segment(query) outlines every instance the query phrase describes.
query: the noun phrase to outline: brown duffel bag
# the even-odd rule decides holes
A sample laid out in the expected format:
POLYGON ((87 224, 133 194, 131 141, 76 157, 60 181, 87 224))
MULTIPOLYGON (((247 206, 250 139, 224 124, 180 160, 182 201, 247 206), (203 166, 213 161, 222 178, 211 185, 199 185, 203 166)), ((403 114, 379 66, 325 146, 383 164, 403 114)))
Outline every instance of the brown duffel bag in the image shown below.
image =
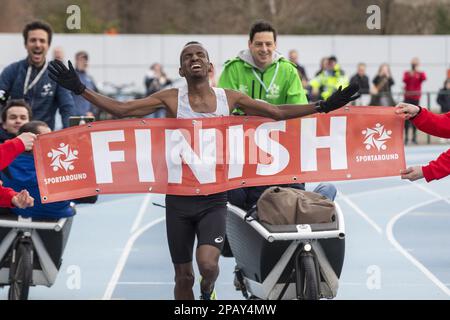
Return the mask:
POLYGON ((334 202, 321 194, 292 188, 274 187, 270 187, 262 194, 257 203, 258 217, 260 221, 272 225, 295 224, 305 224, 328 223, 335 221, 335 207, 334 202))

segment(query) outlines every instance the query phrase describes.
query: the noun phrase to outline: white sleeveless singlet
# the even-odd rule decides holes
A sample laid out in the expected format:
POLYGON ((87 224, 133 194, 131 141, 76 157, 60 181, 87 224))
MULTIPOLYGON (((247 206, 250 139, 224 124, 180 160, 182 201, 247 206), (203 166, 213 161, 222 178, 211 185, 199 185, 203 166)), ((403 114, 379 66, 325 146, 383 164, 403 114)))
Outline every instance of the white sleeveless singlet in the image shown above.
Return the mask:
POLYGON ((184 86, 178 89, 178 97, 177 118, 193 118, 208 117, 229 116, 230 112, 226 95, 225 90, 221 88, 217 88, 213 87, 215 93, 217 106, 215 111, 210 113, 197 112, 193 111, 190 105, 188 95, 188 86, 184 86))

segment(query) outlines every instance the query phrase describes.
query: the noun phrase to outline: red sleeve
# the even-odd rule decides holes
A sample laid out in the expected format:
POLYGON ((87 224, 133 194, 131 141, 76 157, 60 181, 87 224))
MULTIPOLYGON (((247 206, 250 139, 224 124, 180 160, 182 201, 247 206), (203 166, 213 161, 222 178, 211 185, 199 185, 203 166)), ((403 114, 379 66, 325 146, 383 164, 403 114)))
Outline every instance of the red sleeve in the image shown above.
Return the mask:
POLYGON ((404 72, 403 78, 403 82, 406 83, 408 82, 408 77, 409 73, 408 72, 404 72))
POLYGON ((427 79, 426 74, 427 73, 423 72, 421 74, 421 81, 425 81, 427 79))
POLYGON ((10 208, 14 207, 12 204, 12 198, 18 193, 13 190, 13 189, 0 186, 0 207, 5 207, 10 208))
POLYGON ((429 134, 439 137, 446 138, 450 138, 450 112, 445 114, 435 114, 429 111, 425 108, 421 108, 420 112, 412 121, 415 126, 419 129, 429 134))
POLYGON ((18 138, 13 138, 15 139, 8 140, 4 143, 0 145, 0 170, 4 169, 6 167, 20 154, 25 151, 25 147, 22 141, 18 138))
POLYGON ((444 178, 450 174, 450 149, 440 155, 437 159, 432 161, 427 165, 422 167, 423 175, 427 182, 438 179, 444 178))

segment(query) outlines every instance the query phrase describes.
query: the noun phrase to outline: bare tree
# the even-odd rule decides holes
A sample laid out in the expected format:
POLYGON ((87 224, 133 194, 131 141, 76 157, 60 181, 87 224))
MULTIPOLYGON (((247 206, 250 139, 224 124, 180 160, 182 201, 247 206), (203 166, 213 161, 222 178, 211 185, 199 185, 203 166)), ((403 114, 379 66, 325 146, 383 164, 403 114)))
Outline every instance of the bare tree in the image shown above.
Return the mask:
POLYGON ((0 32, 20 32, 27 21, 30 20, 33 15, 32 8, 28 4, 26 0, 2 0, 2 8, 0 11, 0 32))
MULTIPOLYGON (((444 33, 449 29, 450 20, 446 17, 450 0, 273 0, 190 0, 186 1, 176 0, 77 0, 76 3, 82 8, 82 32, 104 32, 108 27, 115 26, 122 33, 144 33, 167 34, 181 33, 188 34, 246 34, 251 23, 258 19, 264 19, 272 21, 281 34, 431 34, 435 32, 444 33), (366 26, 367 15, 366 10, 369 5, 378 5, 381 10, 381 30, 369 30, 366 26)), ((68 5, 73 4, 74 0, 2 0, 2 9, 0 13, 0 32, 20 32, 25 22, 33 18, 45 19, 51 22, 57 32, 71 32, 65 28, 66 10, 68 5)))

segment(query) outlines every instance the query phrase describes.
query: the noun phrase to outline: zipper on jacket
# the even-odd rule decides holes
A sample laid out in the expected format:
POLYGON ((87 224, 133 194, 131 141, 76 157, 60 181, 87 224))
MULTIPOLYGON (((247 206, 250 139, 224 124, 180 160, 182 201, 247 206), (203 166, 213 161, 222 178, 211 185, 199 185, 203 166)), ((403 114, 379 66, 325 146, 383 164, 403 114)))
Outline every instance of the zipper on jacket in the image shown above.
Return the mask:
MULTIPOLYGON (((259 99, 262 99, 263 101, 262 94, 262 89, 263 87, 261 83, 260 86, 259 99)), ((264 83, 264 78, 263 80, 264 72, 262 72, 261 75, 261 82, 264 83)))
POLYGON ((255 80, 252 80, 252 81, 251 96, 253 100, 254 98, 254 94, 255 80))

